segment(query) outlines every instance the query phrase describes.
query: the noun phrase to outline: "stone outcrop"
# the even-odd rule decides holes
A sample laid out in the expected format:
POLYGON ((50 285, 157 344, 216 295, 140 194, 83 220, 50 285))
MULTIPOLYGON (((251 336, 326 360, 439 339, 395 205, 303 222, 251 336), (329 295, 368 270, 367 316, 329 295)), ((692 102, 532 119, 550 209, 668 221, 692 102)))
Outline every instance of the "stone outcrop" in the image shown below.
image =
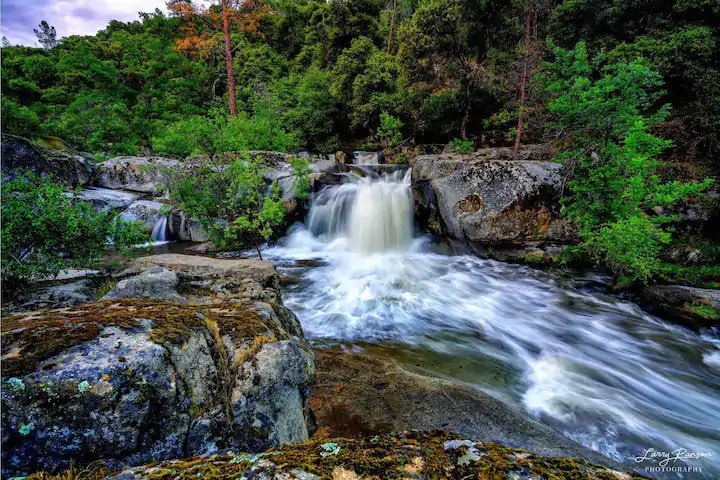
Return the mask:
POLYGON ((556 479, 617 480, 643 479, 641 475, 596 465, 580 460, 562 457, 547 458, 488 442, 479 442, 463 436, 441 432, 408 432, 402 434, 378 435, 355 438, 314 439, 306 443, 284 446, 279 449, 259 454, 247 454, 225 455, 166 462, 129 469, 106 477, 115 480, 194 478, 216 479, 225 478, 268 480, 318 480, 322 479, 343 480, 378 479, 496 479, 505 478, 518 480, 556 479))
POLYGON ((644 288, 641 293, 642 299, 646 306, 652 313, 667 317, 678 322, 694 328, 716 326, 720 326, 720 290, 699 288, 680 285, 652 285, 644 288))
POLYGON ((173 172, 185 168, 184 162, 174 159, 159 157, 116 157, 100 163, 96 166, 97 174, 96 185, 101 187, 127 190, 145 193, 155 193, 165 190, 170 181, 173 172))
POLYGON ((103 301, 66 308, 11 315, 2 320, 3 367, 2 404, 3 477, 23 475, 36 471, 54 471, 103 459, 112 470, 163 459, 212 454, 228 450, 258 452, 286 443, 306 441, 313 427, 307 401, 314 372, 313 354, 302 341, 302 332, 295 316, 279 300, 279 277, 272 264, 259 261, 221 260, 179 255, 163 255, 135 260, 103 301))
POLYGON ((468 155, 443 154, 418 156, 413 162, 413 188, 418 221, 433 233, 467 241, 471 246, 482 248, 493 247, 498 248, 539 247, 572 243, 577 240, 577 230, 567 219, 559 216, 559 199, 562 193, 563 167, 556 163, 531 160, 506 159, 505 154, 497 149, 468 155))
POLYGON ((52 137, 43 138, 33 141, 20 137, 4 134, 2 138, 0 158, 2 163, 2 175, 5 181, 15 178, 18 174, 29 170, 40 176, 52 175, 58 181, 74 187, 91 184, 94 175, 93 166, 89 160, 71 149, 59 139, 52 137))

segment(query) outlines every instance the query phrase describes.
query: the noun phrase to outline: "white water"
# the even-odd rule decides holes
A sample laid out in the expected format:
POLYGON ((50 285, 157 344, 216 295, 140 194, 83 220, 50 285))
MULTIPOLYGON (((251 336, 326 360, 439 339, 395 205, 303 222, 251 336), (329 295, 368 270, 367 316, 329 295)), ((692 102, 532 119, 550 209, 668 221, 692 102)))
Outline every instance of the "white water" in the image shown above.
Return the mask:
POLYGON ((649 448, 672 451, 677 448, 710 453, 714 456, 690 464, 703 467, 707 478, 720 478, 720 341, 716 332, 697 334, 648 315, 634 304, 604 293, 596 277, 571 278, 470 256, 434 253, 427 238, 410 239, 412 230, 408 176, 401 178, 359 179, 324 192, 315 199, 306 226, 299 226, 277 247, 267 249, 264 255, 278 264, 288 284, 284 293, 286 304, 298 314, 306 334, 317 343, 380 345, 395 352, 397 357, 467 383, 471 383, 505 401, 517 405, 568 436, 619 461, 628 461, 649 448))
POLYGON ((167 224, 168 220, 167 216, 163 215, 159 215, 157 220, 153 227, 153 229, 151 233, 151 237, 154 242, 167 242, 167 224))

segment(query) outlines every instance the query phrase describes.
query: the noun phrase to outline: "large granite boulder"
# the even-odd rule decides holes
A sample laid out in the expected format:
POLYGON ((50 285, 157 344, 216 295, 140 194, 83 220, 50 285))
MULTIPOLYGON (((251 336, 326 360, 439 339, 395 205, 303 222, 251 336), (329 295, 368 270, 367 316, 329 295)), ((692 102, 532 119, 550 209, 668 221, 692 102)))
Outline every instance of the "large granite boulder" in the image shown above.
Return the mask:
POLYGON ((379 479, 502 479, 525 480, 554 479, 617 480, 646 478, 636 473, 600 466, 577 459, 562 457, 548 458, 489 442, 481 442, 464 436, 435 431, 427 432, 412 432, 366 436, 354 439, 343 438, 315 439, 301 444, 287 445, 275 450, 259 454, 234 454, 165 462, 134 468, 109 476, 113 480, 159 479, 226 478, 268 480, 319 480, 323 479, 344 480, 379 479))
POLYGON ((166 189, 172 177, 173 173, 185 167, 184 162, 174 159, 159 157, 116 157, 100 163, 96 166, 97 174, 96 186, 114 189, 120 189, 146 193, 155 193, 166 189))
POLYGON ((92 183, 94 173, 93 166, 89 160, 71 149, 59 139, 52 137, 43 138, 33 141, 24 138, 11 135, 3 134, 0 155, 2 175, 5 181, 11 180, 21 173, 27 171, 31 171, 40 176, 51 175, 57 180, 73 187, 92 183))
POLYGON ((127 276, 107 296, 107 300, 56 310, 46 310, 9 316, 3 319, 2 452, 3 476, 16 476, 38 471, 54 471, 103 459, 112 469, 191 455, 205 455, 229 450, 259 452, 285 443, 306 441, 313 427, 307 401, 314 372, 313 354, 302 341, 302 332, 295 316, 280 303, 279 278, 272 264, 256 261, 206 259, 178 254, 136 260, 123 274, 127 276), (177 292, 181 292, 186 304, 151 298, 155 296, 182 301, 177 292))
POLYGON ((472 245, 500 247, 535 246, 551 244, 566 244, 575 242, 577 238, 576 228, 566 219, 559 215, 559 199, 562 193, 563 166, 555 163, 530 160, 509 160, 495 151, 481 152, 469 155, 442 154, 420 156, 415 159, 413 167, 413 188, 418 219, 430 232, 466 241, 472 245))

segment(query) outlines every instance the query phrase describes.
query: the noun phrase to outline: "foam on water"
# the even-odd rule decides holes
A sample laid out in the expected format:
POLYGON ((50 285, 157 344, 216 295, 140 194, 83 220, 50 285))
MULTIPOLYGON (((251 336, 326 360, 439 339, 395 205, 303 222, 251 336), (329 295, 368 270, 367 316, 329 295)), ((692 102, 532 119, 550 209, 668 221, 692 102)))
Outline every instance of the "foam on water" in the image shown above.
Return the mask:
POLYGON ((635 305, 592 287, 596 278, 567 278, 528 268, 464 255, 443 255, 429 251, 427 238, 412 239, 409 178, 357 179, 316 196, 306 227, 300 224, 277 246, 265 250, 264 255, 277 263, 287 280, 284 301, 298 316, 308 337, 321 342, 372 343, 425 351, 453 362, 483 366, 463 373, 463 380, 518 405, 570 437, 619 461, 635 457, 647 448, 712 452, 715 457, 699 462, 707 473, 720 475, 716 460, 720 455, 720 377, 718 370, 720 340, 715 332, 697 333, 660 321, 635 305), (312 267, 296 260, 314 260, 312 267))

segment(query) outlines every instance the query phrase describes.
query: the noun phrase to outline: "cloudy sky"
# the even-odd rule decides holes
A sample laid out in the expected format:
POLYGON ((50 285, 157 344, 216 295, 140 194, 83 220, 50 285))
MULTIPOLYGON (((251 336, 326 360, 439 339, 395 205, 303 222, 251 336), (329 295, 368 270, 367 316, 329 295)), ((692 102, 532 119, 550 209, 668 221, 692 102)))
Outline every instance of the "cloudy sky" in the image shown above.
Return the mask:
POLYGON ((59 37, 77 34, 93 34, 104 28, 111 19, 125 21, 136 20, 140 11, 148 12, 153 11, 157 7, 164 11, 166 0, 1 0, 1 16, 0 20, 2 35, 8 38, 11 44, 22 44, 32 46, 37 46, 37 39, 33 32, 41 20, 46 20, 51 25, 55 27, 59 37))

